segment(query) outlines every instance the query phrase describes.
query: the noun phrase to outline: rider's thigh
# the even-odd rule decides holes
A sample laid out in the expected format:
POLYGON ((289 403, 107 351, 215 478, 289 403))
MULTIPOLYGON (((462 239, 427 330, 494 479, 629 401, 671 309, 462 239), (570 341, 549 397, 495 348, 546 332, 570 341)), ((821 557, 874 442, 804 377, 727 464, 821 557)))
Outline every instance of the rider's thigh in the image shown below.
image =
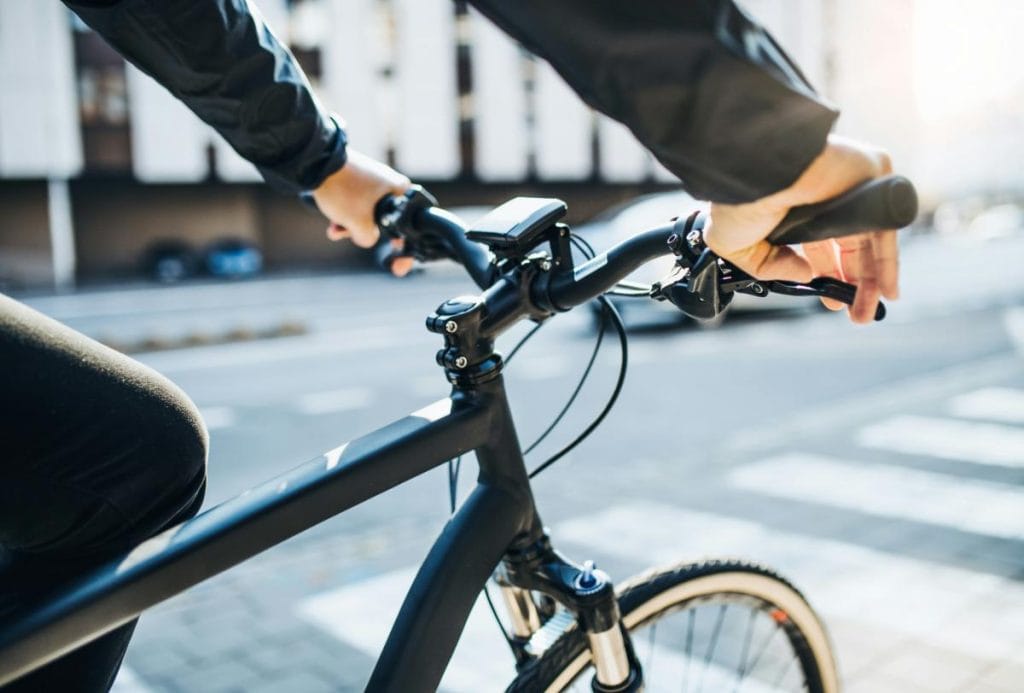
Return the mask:
MULTIPOLYGON (((0 574, 0 619, 32 603, 104 560, 197 513, 205 490, 207 435, 197 409, 178 388, 157 373, 0 294, 0 574)), ((3 693, 46 690, 105 691, 111 684, 135 626, 133 621, 3 688, 3 693)))
POLYGON ((6 297, 0 296, 0 366, 4 387, 0 389, 0 546, 16 554, 74 559, 122 550, 197 511, 204 490, 207 436, 198 411, 180 389, 154 371, 6 297))

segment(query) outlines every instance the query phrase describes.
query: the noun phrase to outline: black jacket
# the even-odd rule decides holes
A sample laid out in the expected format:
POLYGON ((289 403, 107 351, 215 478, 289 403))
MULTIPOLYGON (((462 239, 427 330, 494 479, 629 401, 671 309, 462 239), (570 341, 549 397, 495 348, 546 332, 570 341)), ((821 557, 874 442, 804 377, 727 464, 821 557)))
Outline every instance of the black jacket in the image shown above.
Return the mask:
MULTIPOLYGON (((724 202, 750 201, 788 186, 818 154, 838 114, 819 99, 803 75, 765 31, 728 0, 471 0, 472 4, 535 53, 548 60, 588 104, 628 126, 695 197, 724 202)), ((155 78, 215 129, 270 182, 292 191, 312 189, 345 162, 345 134, 320 105, 291 54, 249 11, 245 0, 64 0, 67 5, 135 65, 155 78)))

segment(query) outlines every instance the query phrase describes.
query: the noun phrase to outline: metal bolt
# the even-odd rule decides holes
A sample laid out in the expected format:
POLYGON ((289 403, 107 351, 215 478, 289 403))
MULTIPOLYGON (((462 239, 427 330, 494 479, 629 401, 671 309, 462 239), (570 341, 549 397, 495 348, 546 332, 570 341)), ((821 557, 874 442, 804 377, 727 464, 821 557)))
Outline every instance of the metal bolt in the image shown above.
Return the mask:
POLYGON ((457 322, 450 320, 445 323, 444 328, 447 333, 455 333, 458 328, 457 322))
POLYGON ((468 359, 464 356, 460 356, 455 359, 455 364, 456 368, 461 369, 465 368, 468 364, 468 359))
POLYGON ((577 587, 584 589, 589 589, 595 587, 598 582, 597 578, 594 574, 595 564, 592 560, 588 560, 584 563, 582 572, 577 576, 577 587))
POLYGON ((546 260, 542 260, 540 264, 540 268, 544 271, 549 271, 551 268, 551 263, 549 260, 545 259, 546 260))

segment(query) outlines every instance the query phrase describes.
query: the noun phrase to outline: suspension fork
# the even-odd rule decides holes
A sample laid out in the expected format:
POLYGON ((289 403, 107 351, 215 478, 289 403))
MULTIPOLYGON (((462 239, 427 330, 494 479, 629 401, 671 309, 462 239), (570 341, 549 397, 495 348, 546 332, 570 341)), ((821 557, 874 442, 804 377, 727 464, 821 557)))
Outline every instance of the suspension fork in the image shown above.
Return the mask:
POLYGON ((595 670, 592 689, 596 693, 631 693, 643 690, 642 672, 627 631, 622 624, 614 587, 608 575, 588 561, 582 566, 573 563, 552 548, 546 533, 537 541, 521 549, 509 550, 496 577, 510 615, 518 658, 521 663, 526 657, 525 643, 539 629, 545 609, 539 608, 530 592, 538 592, 552 597, 576 614, 578 624, 586 637, 595 670))

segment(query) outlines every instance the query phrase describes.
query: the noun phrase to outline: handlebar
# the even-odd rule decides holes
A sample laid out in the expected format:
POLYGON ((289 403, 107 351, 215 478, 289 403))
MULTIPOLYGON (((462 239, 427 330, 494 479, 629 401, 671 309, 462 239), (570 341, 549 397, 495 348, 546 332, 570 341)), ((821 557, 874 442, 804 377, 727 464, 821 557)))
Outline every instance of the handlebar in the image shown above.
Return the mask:
MULTIPOLYGON (((688 282, 678 281, 671 295, 663 291, 660 296, 701 317, 700 310, 717 310, 727 305, 733 291, 762 295, 786 282, 759 282, 716 256, 704 246, 700 231, 704 219, 697 214, 635 235, 572 269, 571 255, 562 262, 548 263, 541 275, 528 288, 529 301, 546 314, 565 311, 603 294, 643 264, 664 255, 676 254, 680 266, 688 273, 688 282), (729 294, 722 303, 718 299, 720 292, 729 294)), ((448 257, 463 265, 479 288, 488 290, 524 260, 524 256, 510 257, 497 246, 492 250, 467 238, 465 226, 452 214, 436 206, 436 200, 417 185, 404 195, 381 198, 375 210, 376 221, 384 234, 405 240, 405 252, 423 261, 448 257)), ((793 208, 767 238, 772 244, 781 245, 835 238, 871 230, 903 227, 912 222, 917 212, 917 196, 911 181, 901 176, 887 176, 864 183, 835 198, 820 203, 793 208)), ((566 226, 551 226, 562 231, 548 237, 556 260, 570 254, 567 242, 559 246, 554 236, 567 236, 566 226)), ((813 283, 785 288, 778 292, 825 296, 821 288, 813 283)), ((838 288, 848 288, 851 303, 854 287, 843 284, 828 295, 839 295, 838 288)), ((880 304, 877 319, 885 313, 880 304)))
POLYGON ((768 235, 767 240, 775 245, 787 245, 841 237, 869 230, 902 228, 912 223, 917 216, 918 202, 915 188, 906 177, 890 175, 865 182, 834 198, 818 203, 792 208, 780 224, 768 235))

